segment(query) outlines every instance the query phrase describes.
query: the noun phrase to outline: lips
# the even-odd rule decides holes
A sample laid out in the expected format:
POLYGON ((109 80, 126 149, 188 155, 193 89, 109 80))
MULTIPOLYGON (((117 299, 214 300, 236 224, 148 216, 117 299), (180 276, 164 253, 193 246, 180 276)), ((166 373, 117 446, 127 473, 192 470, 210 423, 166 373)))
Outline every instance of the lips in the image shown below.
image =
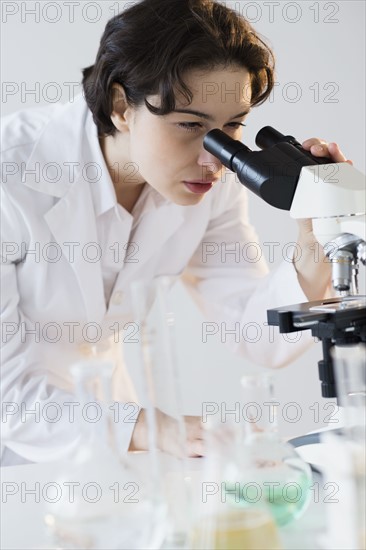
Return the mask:
POLYGON ((213 186, 213 181, 206 182, 200 181, 183 181, 184 185, 193 193, 198 194, 203 194, 209 191, 213 186))
POLYGON ((192 193, 199 194, 203 194, 209 191, 213 186, 216 180, 212 179, 210 180, 195 180, 185 181, 183 182, 187 189, 188 188, 192 193))
POLYGON ((212 179, 208 180, 190 180, 184 181, 184 183, 195 184, 205 184, 203 185, 210 184, 211 184, 215 181, 212 179))

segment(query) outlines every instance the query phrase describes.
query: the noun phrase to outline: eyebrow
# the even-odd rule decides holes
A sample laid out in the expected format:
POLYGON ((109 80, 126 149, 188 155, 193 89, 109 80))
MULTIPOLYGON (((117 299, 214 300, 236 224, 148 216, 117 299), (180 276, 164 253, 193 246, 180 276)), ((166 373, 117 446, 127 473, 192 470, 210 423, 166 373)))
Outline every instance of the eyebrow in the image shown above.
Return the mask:
MULTIPOLYGON (((176 113, 191 114, 198 117, 203 118, 206 120, 212 121, 213 117, 212 116, 202 112, 194 110, 188 109, 174 109, 173 113, 174 112, 176 113)), ((249 110, 248 111, 244 111, 236 115, 229 119, 231 120, 242 117, 248 114, 249 110)))

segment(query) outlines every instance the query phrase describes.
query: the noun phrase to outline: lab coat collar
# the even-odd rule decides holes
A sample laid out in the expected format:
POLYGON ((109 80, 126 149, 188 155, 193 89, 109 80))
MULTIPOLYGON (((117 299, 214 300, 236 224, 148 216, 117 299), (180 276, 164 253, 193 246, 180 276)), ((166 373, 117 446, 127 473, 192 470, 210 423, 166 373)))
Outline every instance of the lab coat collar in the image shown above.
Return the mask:
POLYGON ((34 147, 22 174, 22 183, 28 187, 40 192, 60 199, 44 214, 44 218, 54 238, 61 248, 75 275, 82 295, 88 319, 94 321, 103 318, 106 310, 100 261, 93 263, 86 260, 84 252, 87 244, 98 243, 93 204, 91 198, 89 177, 84 160, 90 158, 87 141, 85 137, 85 125, 88 109, 83 97, 80 93, 71 104, 61 105, 46 126, 34 147))
MULTIPOLYGON (((112 208, 117 202, 115 193, 103 155, 100 149, 96 126, 82 94, 78 94, 72 103, 61 105, 56 113, 46 126, 43 132, 35 145, 22 173, 22 182, 27 186, 40 192, 60 198, 64 196, 76 182, 82 180, 89 183, 92 191, 94 208, 97 216, 112 208), (98 176, 93 184, 93 166, 94 162, 97 166, 98 176)), ((173 204, 149 185, 144 194, 144 201, 143 208, 144 214, 151 209, 173 204)))
POLYGON ((115 191, 112 180, 105 162, 103 154, 100 147, 97 129, 92 117, 92 113, 88 111, 85 124, 85 133, 90 152, 89 155, 90 161, 96 164, 99 175, 99 177, 94 181, 90 183, 90 187, 96 216, 99 216, 117 205, 117 200, 115 191))
POLYGON ((88 177, 84 160, 85 146, 84 134, 85 130, 85 121, 88 111, 86 103, 83 97, 80 93, 71 104, 61 105, 46 126, 34 147, 22 173, 22 183, 37 191, 61 198, 67 193, 73 184, 82 177, 88 177))
POLYGON ((101 264, 100 260, 90 262, 88 250, 92 247, 97 248, 98 241, 93 204, 89 187, 89 183, 79 178, 62 199, 58 201, 44 216, 54 238, 57 242, 75 274, 83 300, 88 320, 92 322, 99 322, 104 316, 106 311, 101 264), (76 251, 71 254, 70 250, 76 251))

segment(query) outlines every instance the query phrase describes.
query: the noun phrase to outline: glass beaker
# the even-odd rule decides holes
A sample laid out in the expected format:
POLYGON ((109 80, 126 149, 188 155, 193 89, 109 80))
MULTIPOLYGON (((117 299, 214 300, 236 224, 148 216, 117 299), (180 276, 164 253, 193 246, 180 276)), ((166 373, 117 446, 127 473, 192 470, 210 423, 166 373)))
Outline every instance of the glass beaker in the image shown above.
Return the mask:
POLYGON ((125 419, 116 414, 117 408, 111 398, 111 380, 114 364, 94 358, 89 358, 74 364, 71 369, 75 385, 76 401, 72 404, 80 431, 80 441, 77 451, 65 462, 56 483, 61 490, 61 497, 48 505, 48 511, 45 520, 50 529, 53 541, 63 548, 99 550, 135 549, 146 548, 155 549, 160 547, 165 536, 166 522, 164 505, 159 493, 155 477, 150 475, 151 469, 147 463, 148 457, 139 464, 134 458, 120 452, 118 442, 118 431, 125 419))

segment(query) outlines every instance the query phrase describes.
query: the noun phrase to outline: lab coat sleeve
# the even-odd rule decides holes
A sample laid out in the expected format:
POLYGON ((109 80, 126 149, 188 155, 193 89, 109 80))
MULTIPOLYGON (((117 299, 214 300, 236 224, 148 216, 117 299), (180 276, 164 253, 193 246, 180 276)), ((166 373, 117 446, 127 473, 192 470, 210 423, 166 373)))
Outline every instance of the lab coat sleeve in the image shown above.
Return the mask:
POLYGON ((280 335, 277 327, 268 327, 267 322, 267 309, 308 301, 299 284, 292 260, 285 261, 271 273, 264 259, 263 249, 254 230, 248 221, 247 191, 233 179, 222 184, 212 203, 212 215, 205 234, 183 275, 183 281, 206 317, 205 323, 202 327, 202 338, 215 333, 232 348, 235 353, 242 354, 257 364, 268 367, 278 367, 286 365, 308 348, 312 342, 311 336, 305 332, 294 333, 289 335, 280 335))
MULTIPOLYGON (((74 395, 50 383, 48 372, 42 356, 42 346, 35 323, 25 317, 21 309, 21 300, 17 283, 17 264, 22 261, 21 243, 27 242, 28 237, 26 227, 19 218, 17 211, 7 193, 1 189, 2 227, 1 286, 2 290, 1 309, 1 395, 2 405, 1 434, 2 454, 6 448, 30 462, 45 462, 62 459, 76 448, 80 439, 80 425, 77 412, 76 399, 74 395)), ((128 450, 135 423, 121 423, 121 429, 118 436, 121 449, 128 450)))

